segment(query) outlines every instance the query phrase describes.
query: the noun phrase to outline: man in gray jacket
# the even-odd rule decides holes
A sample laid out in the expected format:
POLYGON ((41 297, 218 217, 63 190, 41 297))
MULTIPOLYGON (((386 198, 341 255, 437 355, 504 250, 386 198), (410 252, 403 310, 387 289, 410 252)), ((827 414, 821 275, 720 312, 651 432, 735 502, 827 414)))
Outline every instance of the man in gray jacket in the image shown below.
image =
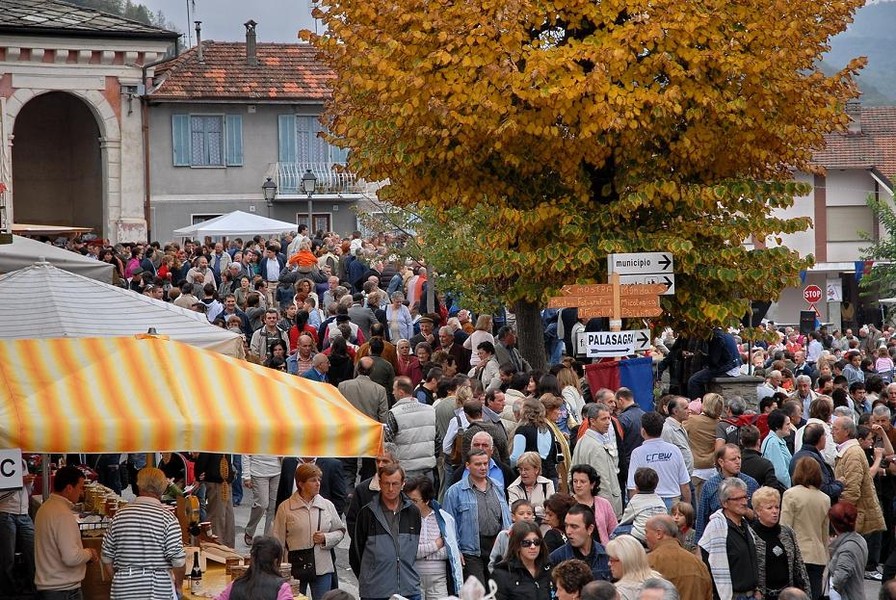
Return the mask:
POLYGON ((436 465, 436 457, 441 444, 436 433, 436 421, 435 410, 432 406, 419 402, 412 396, 414 387, 409 377, 400 376, 395 379, 393 390, 394 395, 397 400, 394 406, 390 409, 387 422, 386 441, 394 442, 397 447, 398 459, 410 479, 423 475, 434 481, 433 470, 436 465))
POLYGON ((411 600, 420 600, 420 578, 415 568, 416 556, 421 528, 421 516, 419 510, 402 492, 405 481, 405 471, 397 464, 381 468, 378 473, 380 493, 361 509, 353 534, 360 571, 358 578, 360 599, 384 599, 399 594, 411 600))
MULTIPOLYGON (((386 422, 389 409, 386 391, 383 386, 371 380, 370 375, 374 365, 373 358, 368 356, 360 359, 357 366, 357 377, 341 382, 338 387, 339 392, 356 408, 364 414, 382 423, 386 422)), ((346 485, 348 490, 354 489, 358 472, 357 459, 353 458, 342 459, 346 477, 346 485)), ((372 458, 363 458, 361 462, 361 481, 375 475, 375 464, 372 458)))

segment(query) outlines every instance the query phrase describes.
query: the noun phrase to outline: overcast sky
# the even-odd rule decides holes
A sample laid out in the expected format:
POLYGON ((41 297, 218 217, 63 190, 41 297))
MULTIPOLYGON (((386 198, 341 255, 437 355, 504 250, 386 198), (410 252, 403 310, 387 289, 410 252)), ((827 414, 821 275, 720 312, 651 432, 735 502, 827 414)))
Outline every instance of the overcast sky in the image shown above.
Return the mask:
POLYGON ((195 45, 195 35, 193 21, 202 20, 202 39, 221 41, 245 41, 245 30, 243 23, 251 19, 258 23, 256 31, 258 42, 297 42, 297 31, 304 28, 314 30, 314 21, 311 17, 310 0, 137 0, 154 12, 162 10, 167 20, 175 24, 182 33, 186 33, 188 29, 195 45), (190 21, 188 26, 187 11, 188 2, 190 7, 190 21))

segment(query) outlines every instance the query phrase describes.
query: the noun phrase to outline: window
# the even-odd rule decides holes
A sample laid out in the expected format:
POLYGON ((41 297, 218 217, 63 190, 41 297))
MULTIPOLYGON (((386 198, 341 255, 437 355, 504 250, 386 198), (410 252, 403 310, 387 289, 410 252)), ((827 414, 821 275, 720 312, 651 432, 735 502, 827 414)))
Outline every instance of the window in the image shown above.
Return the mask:
POLYGON ((877 237, 872 210, 866 205, 857 205, 853 206, 828 206, 826 210, 827 224, 827 242, 856 242, 863 241, 859 232, 863 232, 870 235, 873 239, 877 237))
MULTIPOLYGON (((331 213, 313 213, 313 224, 309 228, 311 232, 322 231, 327 232, 331 231, 331 213)), ((307 213, 296 213, 296 222, 297 226, 303 224, 308 224, 308 217, 307 213)))
POLYGON ((317 116, 288 115, 279 115, 279 138, 280 162, 293 163, 330 165, 335 164, 345 164, 347 156, 347 151, 329 144, 324 138, 317 135, 324 131, 317 116))
POLYGON ((198 115, 174 114, 172 119, 173 157, 174 166, 207 167, 242 166, 243 162, 242 147, 242 115, 198 115))
POLYGON ((223 118, 219 116, 191 116, 190 120, 191 132, 191 166, 223 166, 223 128, 223 118))

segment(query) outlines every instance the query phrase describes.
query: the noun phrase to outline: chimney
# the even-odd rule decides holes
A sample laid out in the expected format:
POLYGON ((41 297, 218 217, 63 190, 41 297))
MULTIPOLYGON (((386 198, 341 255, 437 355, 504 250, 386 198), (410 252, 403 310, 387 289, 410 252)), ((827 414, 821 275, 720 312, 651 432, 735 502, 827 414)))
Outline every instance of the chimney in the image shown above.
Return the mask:
POLYGON ((198 60, 201 64, 204 62, 203 55, 203 50, 201 36, 201 21, 194 21, 195 27, 196 36, 197 44, 197 51, 198 60))
POLYGON ((849 118, 848 131, 849 134, 857 135, 862 133, 861 112, 861 104, 859 100, 851 100, 846 102, 845 112, 849 118))
POLYGON ((258 62, 256 52, 256 34, 255 30, 257 24, 254 20, 250 20, 244 24, 246 31, 246 56, 247 64, 251 66, 257 66, 258 62))

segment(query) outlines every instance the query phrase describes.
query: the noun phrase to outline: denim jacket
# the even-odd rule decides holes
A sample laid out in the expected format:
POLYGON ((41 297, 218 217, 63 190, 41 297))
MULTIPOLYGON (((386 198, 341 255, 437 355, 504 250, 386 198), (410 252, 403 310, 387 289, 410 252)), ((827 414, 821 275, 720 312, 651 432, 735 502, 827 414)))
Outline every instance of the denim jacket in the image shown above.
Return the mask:
MULTIPOLYGON (((462 554, 477 556, 481 554, 479 535, 478 508, 475 493, 471 486, 470 477, 466 477, 449 488, 445 494, 443 509, 455 518, 456 523, 459 548, 462 554)), ((499 500, 502 511, 502 522, 501 529, 505 529, 511 526, 509 507, 505 498, 503 490, 495 481, 490 479, 491 485, 490 490, 499 500)))

